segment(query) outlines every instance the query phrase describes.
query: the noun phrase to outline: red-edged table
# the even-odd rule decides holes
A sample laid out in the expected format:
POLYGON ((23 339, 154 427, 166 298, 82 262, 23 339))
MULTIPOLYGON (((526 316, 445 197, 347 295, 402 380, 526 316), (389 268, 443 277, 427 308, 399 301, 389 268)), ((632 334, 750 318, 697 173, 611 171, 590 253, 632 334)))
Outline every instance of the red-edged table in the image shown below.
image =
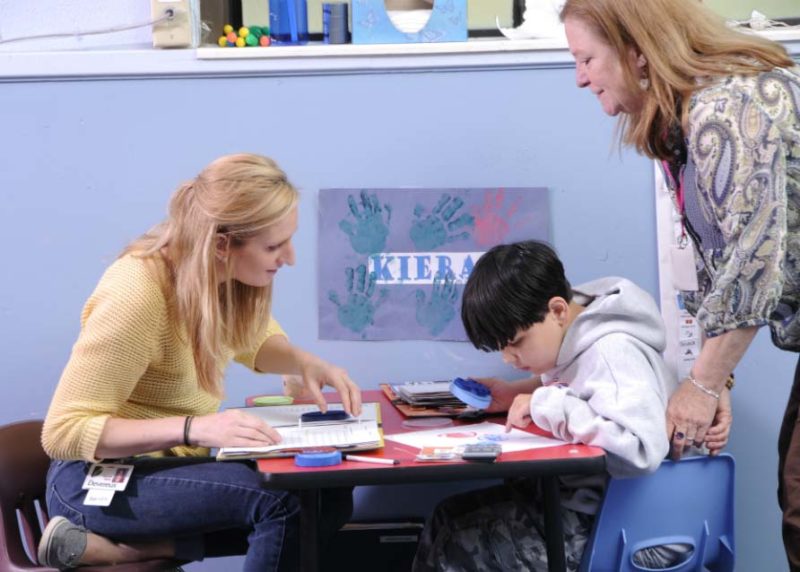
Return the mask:
MULTIPOLYGON (((302 505, 301 528, 304 549, 301 555, 302 570, 313 571, 317 569, 317 551, 307 549, 317 546, 317 516, 320 489, 334 487, 444 481, 517 477, 540 477, 545 494, 545 522, 549 571, 565 571, 558 476, 569 474, 593 474, 605 471, 605 451, 600 448, 581 445, 566 445, 502 454, 495 463, 473 462, 415 462, 418 449, 387 440, 383 449, 357 454, 399 460, 397 466, 344 461, 338 466, 311 468, 296 467, 292 458, 260 459, 257 463, 268 488, 295 489, 300 492, 302 505)), ((411 431, 401 426, 405 418, 379 389, 363 391, 363 402, 379 402, 384 435, 411 431)), ((338 394, 325 394, 329 402, 339 402, 338 394)), ((486 420, 505 423, 505 416, 497 416, 486 420)), ((530 431, 546 435, 537 428, 531 426, 530 431)), ((247 399, 247 405, 252 406, 253 397, 247 399)), ((455 421, 462 426, 470 421, 455 421)))

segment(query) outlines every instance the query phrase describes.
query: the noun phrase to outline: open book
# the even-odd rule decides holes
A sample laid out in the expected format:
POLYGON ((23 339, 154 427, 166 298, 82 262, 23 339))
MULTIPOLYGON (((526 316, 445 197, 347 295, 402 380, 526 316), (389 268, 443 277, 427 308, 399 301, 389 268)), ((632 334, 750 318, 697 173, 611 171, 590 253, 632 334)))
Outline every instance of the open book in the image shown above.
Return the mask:
MULTIPOLYGON (((363 403, 361 415, 340 421, 331 421, 319 423, 302 423, 300 418, 303 413, 318 411, 316 404, 255 407, 243 409, 246 413, 259 416, 275 429, 282 437, 281 443, 275 445, 262 447, 221 447, 217 454, 217 460, 231 460, 253 458, 292 456, 304 449, 318 447, 334 447, 343 451, 367 450, 381 448, 384 444, 380 418, 380 408, 378 403, 363 403)), ((342 404, 329 404, 328 410, 343 410, 342 404)))

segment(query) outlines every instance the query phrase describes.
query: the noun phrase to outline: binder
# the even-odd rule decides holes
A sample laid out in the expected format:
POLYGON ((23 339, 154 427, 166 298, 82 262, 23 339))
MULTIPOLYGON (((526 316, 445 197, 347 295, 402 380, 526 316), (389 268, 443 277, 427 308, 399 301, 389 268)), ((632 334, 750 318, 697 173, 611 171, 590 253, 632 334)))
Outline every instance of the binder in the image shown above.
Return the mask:
MULTIPOLYGON (((305 449, 320 447, 333 447, 343 451, 359 451, 377 449, 384 446, 383 434, 380 417, 380 407, 378 403, 363 403, 362 408, 362 415, 341 421, 303 423, 300 418, 303 413, 318 411, 316 404, 305 404, 243 408, 242 411, 262 418, 282 436, 282 443, 263 447, 221 447, 217 454, 217 461, 293 456, 305 449)), ((343 410, 342 404, 329 404, 329 410, 343 410)))

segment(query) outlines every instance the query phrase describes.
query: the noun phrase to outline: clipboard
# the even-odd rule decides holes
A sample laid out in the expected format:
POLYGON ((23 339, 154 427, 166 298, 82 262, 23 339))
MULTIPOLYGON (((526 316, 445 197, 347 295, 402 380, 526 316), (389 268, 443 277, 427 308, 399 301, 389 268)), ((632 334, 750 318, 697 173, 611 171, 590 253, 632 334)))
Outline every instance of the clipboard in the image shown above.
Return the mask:
MULTIPOLYGON (((307 448, 324 447, 334 447, 342 451, 361 451, 382 448, 384 443, 379 403, 362 403, 362 414, 358 417, 350 417, 346 420, 303 423, 300 417, 305 413, 319 411, 315 404, 304 404, 241 408, 245 412, 262 418, 276 430, 283 438, 282 442, 276 445, 261 447, 221 447, 215 457, 220 461, 293 456, 307 448)), ((329 404, 328 410, 343 410, 342 404, 329 404)))

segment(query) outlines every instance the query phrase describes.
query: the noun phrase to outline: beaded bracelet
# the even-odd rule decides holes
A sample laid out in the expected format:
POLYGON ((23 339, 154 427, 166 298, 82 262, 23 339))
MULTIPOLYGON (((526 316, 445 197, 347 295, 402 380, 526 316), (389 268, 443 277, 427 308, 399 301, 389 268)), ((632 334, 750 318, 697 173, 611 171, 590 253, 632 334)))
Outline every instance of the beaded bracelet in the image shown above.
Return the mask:
POLYGON ((194 416, 186 416, 184 423, 184 429, 183 434, 184 442, 185 446, 191 446, 189 438, 189 434, 192 421, 194 416))
POLYGON ((720 394, 705 386, 698 382, 694 377, 691 372, 687 376, 687 380, 700 390, 710 396, 718 400, 720 399, 720 394))

